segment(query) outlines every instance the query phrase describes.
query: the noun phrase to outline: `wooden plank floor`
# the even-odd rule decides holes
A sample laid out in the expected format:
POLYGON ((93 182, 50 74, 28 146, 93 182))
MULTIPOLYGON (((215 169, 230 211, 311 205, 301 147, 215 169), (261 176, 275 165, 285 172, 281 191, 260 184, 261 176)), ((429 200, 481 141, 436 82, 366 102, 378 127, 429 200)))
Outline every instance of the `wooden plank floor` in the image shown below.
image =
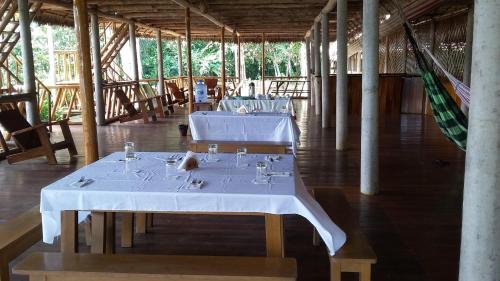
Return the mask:
MULTIPOLYGON (((410 115, 383 118, 380 122, 380 195, 372 197, 359 195, 360 118, 351 118, 348 151, 335 152, 335 129, 321 129, 319 119, 308 112, 304 101, 297 101, 298 123, 302 131, 300 147, 298 153, 298 165, 307 185, 326 185, 344 189, 361 225, 379 258, 379 262, 374 268, 374 280, 387 281, 440 280, 456 280, 458 269, 464 161, 464 154, 442 136, 432 118, 410 115)), ((118 249, 119 252, 216 255, 264 255, 264 227, 262 218, 231 216, 225 217, 164 215, 156 218, 156 227, 148 235, 138 235, 134 249, 118 249)), ((61 164, 53 166, 48 166, 42 158, 10 166, 4 161, 0 162, 0 223, 31 207, 39 202, 39 190, 44 186, 82 166, 84 157, 79 157, 70 164, 67 152, 58 152, 57 157, 61 164)), ((176 125, 186 120, 186 116, 181 112, 155 124, 128 123, 111 125, 99 128, 100 156, 122 150, 124 141, 134 141, 138 150, 149 151, 185 151, 187 139, 179 137, 176 125)), ((328 280, 328 263, 324 246, 316 247, 311 246, 311 226, 303 219, 296 216, 287 216, 285 221, 286 233, 286 254, 298 259, 300 280, 328 280)), ((81 126, 71 126, 79 152, 83 152, 81 126)), ((31 250, 57 250, 57 246, 47 246, 40 243, 31 250)), ((27 280, 16 276, 13 280, 27 280)), ((83 252, 89 250, 82 245, 83 252)), ((60 137, 56 131, 55 138, 60 137)))

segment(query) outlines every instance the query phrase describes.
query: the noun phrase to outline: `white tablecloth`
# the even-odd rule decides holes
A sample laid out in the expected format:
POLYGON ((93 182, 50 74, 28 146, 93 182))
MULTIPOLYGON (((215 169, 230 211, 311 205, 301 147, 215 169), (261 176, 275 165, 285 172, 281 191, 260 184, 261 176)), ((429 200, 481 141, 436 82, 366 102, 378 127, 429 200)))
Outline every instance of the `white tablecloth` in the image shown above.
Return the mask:
POLYGON ((295 121, 290 114, 278 113, 267 113, 261 112, 257 113, 241 114, 223 111, 211 112, 202 112, 198 111, 189 115, 189 124, 193 140, 230 141, 239 141, 243 142, 248 141, 288 142, 292 147, 295 154, 299 139, 300 131, 295 121))
POLYGON ((167 178, 164 161, 174 153, 146 152, 138 153, 139 159, 127 163, 123 161, 124 153, 114 153, 63 178, 42 189, 40 206, 42 215, 43 241, 47 243, 53 243, 55 237, 61 234, 61 210, 80 210, 80 222, 91 210, 124 211, 204 212, 255 212, 275 214, 297 214, 303 216, 315 226, 332 255, 346 242, 345 233, 335 225, 321 207, 310 195, 305 188, 299 175, 292 155, 282 155, 282 160, 273 162, 273 171, 292 171, 294 176, 284 177, 273 177, 270 184, 258 185, 251 183, 255 176, 255 165, 257 161, 263 161, 264 156, 255 154, 247 155, 249 166, 245 168, 235 168, 236 154, 218 154, 219 162, 211 163, 204 161, 206 154, 197 154, 201 167, 190 172, 179 172, 179 178, 167 178), (185 183, 188 176, 195 179, 203 179, 206 183, 201 190, 177 189, 185 183), (93 179, 93 183, 83 187, 74 187, 70 184, 79 180, 82 176, 93 179))
POLYGON ((264 112, 268 112, 283 113, 283 108, 285 108, 293 117, 295 114, 293 103, 291 99, 278 99, 274 100, 221 100, 218 106, 217 111, 225 111, 236 112, 243 104, 249 112, 256 111, 264 112))

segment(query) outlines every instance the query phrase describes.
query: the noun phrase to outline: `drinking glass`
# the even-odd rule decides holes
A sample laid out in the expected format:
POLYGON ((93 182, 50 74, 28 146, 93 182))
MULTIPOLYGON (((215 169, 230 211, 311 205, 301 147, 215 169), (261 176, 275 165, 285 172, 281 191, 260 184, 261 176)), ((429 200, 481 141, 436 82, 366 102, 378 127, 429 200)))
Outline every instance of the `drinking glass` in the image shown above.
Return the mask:
POLYGON ((176 178, 177 168, 177 161, 174 159, 168 159, 170 160, 166 160, 166 165, 165 163, 166 169, 166 175, 167 179, 176 178))
POLYGON ((218 145, 216 144, 208 144, 208 153, 207 160, 211 161, 215 161, 217 160, 216 156, 218 151, 218 145))
POLYGON ((239 167, 246 167, 247 165, 246 161, 247 149, 244 147, 238 147, 237 150, 236 154, 237 158, 236 159, 237 161, 236 166, 239 167))
POLYGON ((135 144, 132 142, 126 142, 124 146, 125 156, 125 160, 128 161, 136 159, 135 154, 135 144))
POLYGON ((283 105, 281 109, 281 113, 286 113, 284 114, 288 113, 288 111, 287 106, 283 105))
POLYGON ((268 183, 269 181, 267 174, 267 166, 265 162, 257 162, 256 167, 256 175, 255 182, 258 183, 268 183))

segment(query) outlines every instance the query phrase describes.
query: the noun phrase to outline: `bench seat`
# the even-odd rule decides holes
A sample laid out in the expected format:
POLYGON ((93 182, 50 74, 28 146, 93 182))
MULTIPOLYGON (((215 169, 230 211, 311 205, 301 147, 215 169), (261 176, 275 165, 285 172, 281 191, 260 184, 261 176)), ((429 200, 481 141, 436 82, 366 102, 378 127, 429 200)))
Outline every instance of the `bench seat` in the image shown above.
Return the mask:
POLYGON ((347 235, 347 243, 339 249, 330 259, 331 281, 341 281, 341 272, 354 272, 359 273, 359 280, 363 281, 367 281, 371 280, 371 265, 376 263, 377 259, 376 255, 368 241, 364 235, 359 229, 359 225, 357 220, 352 214, 351 209, 342 191, 334 188, 320 187, 314 187, 313 192, 315 198, 329 216, 347 235))
POLYGON ((193 280, 214 281, 231 280, 240 281, 253 280, 257 281, 272 280, 296 280, 297 273, 295 260, 290 258, 244 257, 214 256, 183 256, 141 255, 136 254, 124 255, 70 254, 38 252, 29 255, 15 266, 13 273, 23 275, 29 275, 31 280, 84 281, 88 280, 97 281, 105 280, 120 281, 127 281, 132 280, 141 281, 152 280, 156 281, 185 280, 193 280))

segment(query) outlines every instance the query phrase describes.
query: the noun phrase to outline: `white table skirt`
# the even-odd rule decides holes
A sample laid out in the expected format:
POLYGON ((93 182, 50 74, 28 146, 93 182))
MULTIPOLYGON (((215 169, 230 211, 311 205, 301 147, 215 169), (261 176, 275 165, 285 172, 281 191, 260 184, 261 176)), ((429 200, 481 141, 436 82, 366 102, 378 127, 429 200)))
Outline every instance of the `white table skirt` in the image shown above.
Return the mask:
POLYGON ((241 114, 230 112, 218 111, 216 112, 198 112, 192 113, 189 117, 189 124, 193 140, 231 141, 252 142, 250 141, 263 142, 286 142, 290 143, 295 154, 299 140, 300 131, 295 121, 289 114, 277 113, 266 113, 262 112, 258 113, 241 114))
POLYGON ((235 154, 218 154, 220 161, 215 163, 205 161, 206 154, 197 154, 201 167, 190 172, 179 172, 179 178, 167 178, 164 161, 174 153, 144 152, 138 154, 139 159, 127 163, 123 161, 124 153, 114 153, 63 178, 42 189, 40 206, 42 217, 43 241, 51 244, 61 231, 61 210, 79 210, 80 223, 91 210, 158 212, 254 212, 274 214, 295 214, 303 216, 314 225, 328 248, 331 256, 346 242, 345 233, 335 225, 320 206, 307 191, 295 166, 293 155, 283 155, 281 160, 273 163, 273 171, 293 171, 293 177, 273 177, 269 185, 255 185, 251 181, 255 176, 255 163, 263 160, 264 156, 255 154, 247 155, 249 166, 245 168, 235 168, 235 154), (201 190, 178 189, 188 177, 204 180, 206 183, 201 190), (83 177, 94 179, 93 183, 83 187, 74 187, 70 184, 83 177))
POLYGON ((293 116, 295 116, 295 112, 292 100, 290 99, 278 99, 274 100, 221 100, 218 105, 217 111, 225 111, 236 112, 243 104, 249 112, 257 111, 264 112, 268 112, 283 113, 283 107, 293 116))

